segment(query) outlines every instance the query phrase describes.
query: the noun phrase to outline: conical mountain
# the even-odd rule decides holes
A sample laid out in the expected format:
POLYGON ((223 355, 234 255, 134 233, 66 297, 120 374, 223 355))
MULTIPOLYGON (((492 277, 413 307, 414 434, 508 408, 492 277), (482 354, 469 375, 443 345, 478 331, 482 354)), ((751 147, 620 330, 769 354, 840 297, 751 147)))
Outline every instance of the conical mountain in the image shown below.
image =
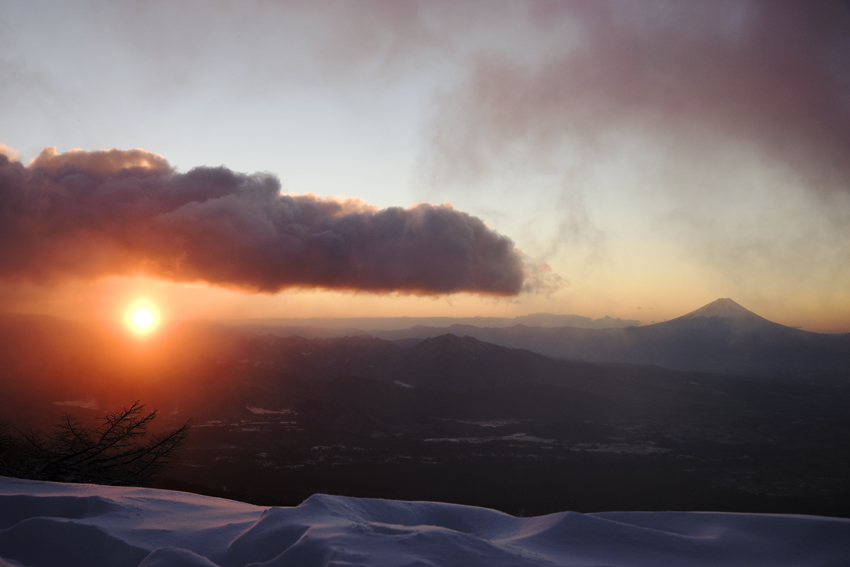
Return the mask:
POLYGON ((850 343, 837 337, 809 332, 772 322, 748 310, 729 298, 721 298, 683 316, 661 323, 633 329, 631 340, 622 344, 622 349, 616 355, 620 361, 660 365, 680 369, 775 375, 789 375, 817 371, 828 371, 850 367, 850 343))
POLYGON ((721 328, 738 332, 751 332, 757 330, 767 332, 775 332, 786 331, 794 332, 798 330, 768 320, 745 308, 730 298, 720 298, 696 310, 666 322, 647 326, 647 328, 657 327, 662 328, 703 328, 708 327, 721 328))

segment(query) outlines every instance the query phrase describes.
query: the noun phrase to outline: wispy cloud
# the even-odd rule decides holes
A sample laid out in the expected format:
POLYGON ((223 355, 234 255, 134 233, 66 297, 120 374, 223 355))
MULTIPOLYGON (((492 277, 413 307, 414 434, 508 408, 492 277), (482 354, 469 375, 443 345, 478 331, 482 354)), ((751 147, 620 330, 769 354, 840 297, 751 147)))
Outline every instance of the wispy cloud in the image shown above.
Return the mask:
POLYGON ((448 175, 474 175, 520 144, 531 156, 561 151, 563 140, 579 140, 585 144, 599 143, 614 132, 629 129, 656 135, 669 135, 678 150, 685 139, 697 140, 711 133, 756 144, 768 156, 809 172, 815 187, 847 190, 850 173, 850 65, 850 7, 840 2, 748 1, 677 2, 652 0, 645 2, 569 2, 545 4, 549 9, 537 16, 539 33, 550 40, 537 58, 530 59, 487 51, 474 57, 468 77, 444 97, 433 135, 435 163, 448 175))

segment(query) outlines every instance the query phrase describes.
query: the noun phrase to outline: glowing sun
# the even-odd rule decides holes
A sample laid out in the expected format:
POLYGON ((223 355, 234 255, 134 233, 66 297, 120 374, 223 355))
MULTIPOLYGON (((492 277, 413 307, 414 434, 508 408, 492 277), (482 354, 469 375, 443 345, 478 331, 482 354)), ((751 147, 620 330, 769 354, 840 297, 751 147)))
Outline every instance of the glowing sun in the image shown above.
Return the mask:
POLYGON ((160 315, 158 310, 155 305, 145 300, 139 300, 131 305, 126 312, 125 321, 131 331, 141 335, 145 335, 150 333, 158 326, 160 319, 160 315))
POLYGON ((136 312, 133 317, 133 321, 135 325, 141 328, 145 328, 150 327, 153 321, 153 317, 150 311, 142 309, 136 312))

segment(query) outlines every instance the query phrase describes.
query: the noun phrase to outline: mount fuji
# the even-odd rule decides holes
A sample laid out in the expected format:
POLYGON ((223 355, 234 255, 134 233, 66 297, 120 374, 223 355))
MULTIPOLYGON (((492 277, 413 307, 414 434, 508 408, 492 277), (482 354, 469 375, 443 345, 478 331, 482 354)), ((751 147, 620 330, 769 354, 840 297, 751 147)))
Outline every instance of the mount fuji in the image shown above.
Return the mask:
MULTIPOLYGON (((720 298, 694 311, 666 323, 671 323, 676 321, 680 322, 690 320, 721 320, 729 322, 733 322, 738 325, 746 325, 752 327, 787 328, 757 315, 743 307, 732 299, 728 298, 720 298)), ((658 325, 664 325, 665 323, 661 323, 658 325)))

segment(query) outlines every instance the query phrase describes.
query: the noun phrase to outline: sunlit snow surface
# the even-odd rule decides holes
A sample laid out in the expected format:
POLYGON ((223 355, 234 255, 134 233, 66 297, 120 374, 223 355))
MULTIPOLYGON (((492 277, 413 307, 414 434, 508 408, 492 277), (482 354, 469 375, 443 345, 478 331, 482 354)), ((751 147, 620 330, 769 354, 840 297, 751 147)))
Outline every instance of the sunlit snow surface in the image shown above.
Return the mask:
POLYGON ((294 508, 265 508, 224 500, 171 491, 33 482, 0 477, 0 567, 15 566, 156 567, 315 566, 553 566, 790 566, 847 565, 850 554, 850 520, 817 517, 711 513, 617 513, 583 514, 567 512, 532 518, 517 518, 487 509, 426 502, 405 502, 316 495, 294 508))

